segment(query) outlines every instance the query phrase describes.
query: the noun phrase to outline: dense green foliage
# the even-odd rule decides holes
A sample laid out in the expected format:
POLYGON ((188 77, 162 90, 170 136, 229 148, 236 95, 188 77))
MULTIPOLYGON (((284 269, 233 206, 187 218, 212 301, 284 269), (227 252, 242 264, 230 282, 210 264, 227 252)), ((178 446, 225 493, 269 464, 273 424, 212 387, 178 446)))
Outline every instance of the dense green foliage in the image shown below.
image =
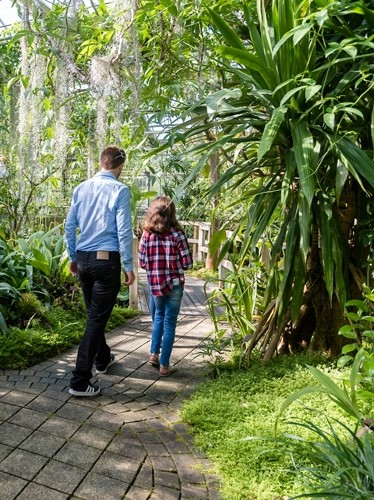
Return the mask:
POLYGON ((269 336, 256 331, 257 340, 268 338, 268 345, 263 349, 265 359, 272 356, 286 327, 291 329, 302 320, 301 313, 303 306, 313 310, 316 334, 312 342, 312 348, 339 351, 337 333, 342 321, 342 309, 347 298, 359 295, 363 282, 372 280, 371 254, 372 214, 372 197, 374 186, 373 140, 372 136, 373 106, 373 2, 333 1, 304 2, 300 0, 264 1, 258 0, 256 17, 250 10, 248 1, 232 15, 238 19, 234 26, 216 9, 208 9, 212 29, 217 41, 216 56, 225 78, 223 86, 186 109, 182 122, 170 130, 170 144, 178 144, 197 156, 198 162, 186 182, 199 174, 213 158, 218 156, 221 172, 210 191, 212 198, 226 192, 225 219, 211 242, 211 252, 219 250, 222 259, 236 237, 242 240, 239 269, 247 265, 247 259, 261 242, 266 241, 271 247, 270 270, 262 305, 273 308, 268 325, 269 336), (226 235, 226 227, 234 228, 231 242, 226 235), (242 30, 236 29, 241 21, 242 30))
MULTIPOLYGON (((15 241, 7 241, 0 236, 0 369, 18 369, 25 368, 48 358, 78 343, 84 330, 85 314, 81 291, 76 277, 71 275, 60 229, 57 226, 54 230, 34 232, 29 238, 20 238, 15 241)), ((126 319, 137 312, 121 307, 116 307, 113 311, 107 327, 109 330, 124 323, 126 319)), ((125 289, 119 300, 125 304, 125 289)))
MULTIPOLYGON (((15 327, 11 328, 5 333, 0 336, 0 369, 24 369, 46 360, 78 344, 84 331, 85 323, 85 313, 83 307, 79 307, 72 307, 66 310, 60 306, 54 306, 49 312, 45 314, 42 322, 36 322, 23 329, 15 327)), ((132 310, 115 306, 107 326, 107 331, 124 324, 128 318, 138 313, 132 310)))
MULTIPOLYGON (((308 491, 307 498, 311 496, 311 483, 305 481, 306 468, 318 475, 320 482, 314 478, 313 487, 321 488, 322 478, 326 479, 325 486, 331 478, 336 486, 339 477, 334 476, 340 467, 344 469, 344 458, 339 458, 339 449, 324 445, 321 438, 322 433, 330 433, 348 449, 346 462, 354 460, 355 447, 351 437, 355 430, 355 425, 334 401, 318 392, 311 393, 302 399, 302 403, 293 405, 284 413, 275 438, 275 426, 282 404, 287 397, 315 381, 306 364, 312 365, 320 370, 325 376, 341 385, 342 373, 334 367, 334 363, 320 357, 309 357, 304 355, 279 358, 264 365, 254 358, 249 370, 227 372, 218 379, 206 383, 200 387, 190 400, 184 403, 182 414, 184 421, 191 425, 198 445, 205 451, 212 460, 223 480, 222 495, 224 499, 266 500, 287 497, 308 491), (328 452, 331 461, 337 465, 333 470, 327 462, 328 452)), ((373 452, 373 440, 369 440, 364 452, 367 456, 366 467, 373 480, 369 458, 373 452)), ((355 482, 351 481, 348 488, 347 483, 341 484, 342 488, 354 490, 355 482)), ((370 410, 371 404, 361 406, 363 412, 370 410)), ((346 470, 344 481, 349 481, 350 470, 346 470)), ((360 440, 358 447, 363 446, 360 440)), ((344 498, 338 495, 333 498, 344 498)))
POLYGON ((6 333, 8 326, 23 326, 35 316, 44 316, 44 309, 50 309, 52 304, 65 304, 69 307, 74 298, 77 283, 75 278, 70 273, 61 229, 57 227, 49 231, 37 231, 27 238, 20 238, 15 241, 6 241, 4 234, 0 234, 0 332, 6 333))
MULTIPOLYGON (((305 363, 325 364, 325 370, 332 370, 331 366, 321 358, 312 359, 304 356, 290 358, 281 358, 264 365, 255 360, 249 369, 225 374, 219 378, 205 384, 199 388, 190 401, 185 402, 182 413, 183 420, 191 425, 195 436, 197 445, 203 448, 216 466, 223 481, 222 494, 224 499, 268 500, 272 498, 287 496, 301 491, 297 476, 292 474, 293 467, 291 454, 293 446, 273 442, 275 422, 282 402, 291 392, 312 382, 312 377, 305 367, 305 363), (260 439, 247 440, 248 437, 256 437, 260 439)), ((314 394, 308 402, 321 409, 330 405, 314 394)), ((299 407, 296 411, 299 416, 305 415, 305 408, 299 407)), ((333 410, 331 414, 338 416, 333 410)))

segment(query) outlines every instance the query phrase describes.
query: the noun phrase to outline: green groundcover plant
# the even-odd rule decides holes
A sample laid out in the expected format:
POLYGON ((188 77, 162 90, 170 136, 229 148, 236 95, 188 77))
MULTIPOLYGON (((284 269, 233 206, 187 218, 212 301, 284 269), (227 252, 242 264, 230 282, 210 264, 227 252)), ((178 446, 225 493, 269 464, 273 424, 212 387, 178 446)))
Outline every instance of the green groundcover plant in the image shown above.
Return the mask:
MULTIPOLYGON (((23 329, 15 327, 9 329, 7 333, 0 335, 0 369, 24 369, 32 366, 62 352, 67 349, 79 343, 85 327, 85 314, 83 308, 76 307, 75 309, 66 310, 59 306, 54 307, 46 314, 44 322, 38 322, 23 329)), ((135 310, 115 306, 107 326, 107 332, 125 323, 126 319, 137 314, 135 310)))
MULTIPOLYGON (((312 374, 306 365, 318 367, 322 372, 336 379, 341 378, 341 372, 334 367, 334 362, 321 356, 294 355, 281 357, 265 365, 255 358, 250 367, 244 370, 223 373, 220 378, 207 382, 198 389, 191 399, 185 402, 182 409, 182 417, 185 422, 191 425, 196 439, 196 444, 206 452, 222 480, 222 498, 229 500, 272 500, 292 497, 303 492, 304 485, 300 474, 295 473, 295 462, 309 464, 309 448, 295 445, 296 440, 276 439, 274 434, 275 422, 282 404, 291 393, 315 382, 312 374)), ((320 393, 310 393, 300 403, 285 411, 284 419, 306 419, 309 415, 309 406, 322 412, 315 415, 314 424, 323 427, 324 423, 323 410, 333 419, 337 419, 343 424, 350 425, 348 418, 331 400, 320 393)), ((306 428, 301 428, 297 430, 300 439, 308 440, 313 438, 313 432, 306 428)), ((295 434, 295 426, 282 421, 281 430, 283 434, 295 434)))

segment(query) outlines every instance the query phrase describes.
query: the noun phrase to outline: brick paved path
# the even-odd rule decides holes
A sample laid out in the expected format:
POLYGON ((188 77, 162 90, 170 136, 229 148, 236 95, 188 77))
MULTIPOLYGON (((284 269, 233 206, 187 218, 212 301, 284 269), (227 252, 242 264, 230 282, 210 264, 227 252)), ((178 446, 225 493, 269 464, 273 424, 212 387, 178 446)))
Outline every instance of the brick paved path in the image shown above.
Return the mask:
POLYGON ((99 376, 102 393, 96 398, 76 398, 68 394, 68 385, 75 362, 76 348, 27 370, 19 371, 0 371, 0 500, 63 500, 67 499, 112 500, 126 499, 131 500, 219 499, 219 483, 208 460, 195 447, 187 427, 181 423, 178 411, 181 402, 203 378, 205 365, 201 357, 196 357, 200 342, 212 329, 209 319, 202 316, 180 315, 172 361, 179 370, 169 378, 159 378, 157 369, 147 364, 151 324, 149 315, 143 315, 130 321, 107 336, 118 362, 110 367, 107 374, 99 376))

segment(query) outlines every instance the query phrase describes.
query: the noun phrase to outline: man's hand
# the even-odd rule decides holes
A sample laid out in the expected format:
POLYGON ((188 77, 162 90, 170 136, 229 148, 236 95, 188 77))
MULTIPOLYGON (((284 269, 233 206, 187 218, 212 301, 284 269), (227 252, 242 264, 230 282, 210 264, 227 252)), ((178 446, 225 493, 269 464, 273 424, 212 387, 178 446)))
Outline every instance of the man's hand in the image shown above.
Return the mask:
POLYGON ((130 271, 125 271, 125 278, 124 285, 129 286, 133 284, 135 280, 135 276, 134 272, 130 271))
POLYGON ((69 264, 71 274, 73 275, 77 275, 78 274, 77 269, 77 263, 76 261, 74 262, 70 262, 70 266, 69 264))

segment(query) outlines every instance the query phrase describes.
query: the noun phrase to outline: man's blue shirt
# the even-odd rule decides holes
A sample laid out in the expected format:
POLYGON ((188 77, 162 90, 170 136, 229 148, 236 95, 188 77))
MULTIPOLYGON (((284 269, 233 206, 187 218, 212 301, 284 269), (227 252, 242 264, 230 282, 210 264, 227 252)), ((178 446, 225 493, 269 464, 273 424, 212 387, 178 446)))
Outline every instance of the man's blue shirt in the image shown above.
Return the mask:
POLYGON ((75 262, 77 258, 76 250, 91 251, 103 250, 108 251, 120 251, 122 261, 125 271, 133 271, 132 245, 133 235, 131 219, 130 189, 116 178, 112 172, 103 169, 92 178, 82 183, 75 188, 65 225, 65 238, 68 254, 71 262, 75 262), (77 240, 77 227, 80 231, 80 235, 77 240))

